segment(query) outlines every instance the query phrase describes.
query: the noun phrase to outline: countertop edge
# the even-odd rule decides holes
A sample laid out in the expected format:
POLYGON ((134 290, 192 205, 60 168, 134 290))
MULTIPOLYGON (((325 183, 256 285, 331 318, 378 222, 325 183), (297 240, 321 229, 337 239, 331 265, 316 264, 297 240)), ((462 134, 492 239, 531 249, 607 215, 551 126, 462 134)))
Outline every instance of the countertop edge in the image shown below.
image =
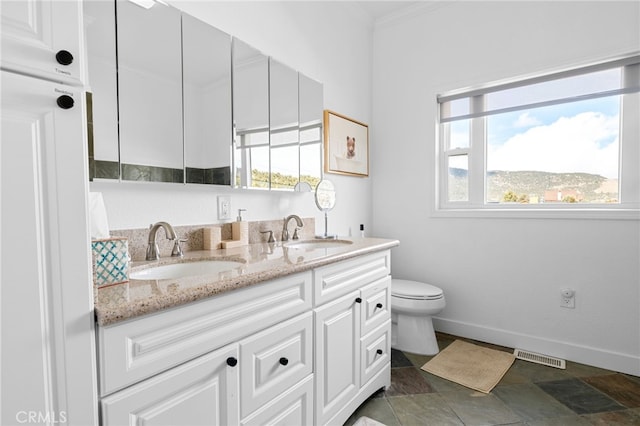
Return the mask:
POLYGON ((393 248, 399 245, 399 241, 392 239, 371 239, 375 241, 368 245, 356 247, 352 249, 309 260, 299 264, 287 265, 280 267, 275 267, 225 280, 221 280, 180 291, 171 295, 166 294, 128 303, 119 308, 102 307, 97 300, 94 306, 97 326, 109 326, 140 317, 196 302, 231 291, 262 283, 266 281, 309 270, 352 258, 393 248))

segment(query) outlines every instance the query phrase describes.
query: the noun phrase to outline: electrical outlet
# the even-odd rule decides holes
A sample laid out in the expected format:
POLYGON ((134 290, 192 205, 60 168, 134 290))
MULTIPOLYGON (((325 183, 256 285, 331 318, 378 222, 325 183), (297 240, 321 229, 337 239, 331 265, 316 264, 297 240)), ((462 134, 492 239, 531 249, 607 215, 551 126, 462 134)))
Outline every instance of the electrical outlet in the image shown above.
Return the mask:
POLYGON ((575 308, 575 291, 571 289, 566 288, 561 290, 561 302, 560 306, 566 308, 571 308, 571 309, 575 308))
POLYGON ((227 220, 231 219, 231 205, 230 196, 217 196, 218 206, 218 220, 227 220))

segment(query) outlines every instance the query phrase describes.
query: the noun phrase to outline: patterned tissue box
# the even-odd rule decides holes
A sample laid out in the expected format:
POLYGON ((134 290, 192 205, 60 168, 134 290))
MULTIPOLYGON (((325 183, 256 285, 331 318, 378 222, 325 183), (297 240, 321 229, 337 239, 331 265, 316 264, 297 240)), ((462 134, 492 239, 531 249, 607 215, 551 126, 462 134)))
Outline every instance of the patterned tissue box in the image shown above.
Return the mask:
POLYGON ((97 286, 103 286, 126 282, 128 281, 129 256, 128 251, 128 239, 123 237, 112 237, 112 238, 92 240, 92 251, 94 259, 94 281, 97 286))

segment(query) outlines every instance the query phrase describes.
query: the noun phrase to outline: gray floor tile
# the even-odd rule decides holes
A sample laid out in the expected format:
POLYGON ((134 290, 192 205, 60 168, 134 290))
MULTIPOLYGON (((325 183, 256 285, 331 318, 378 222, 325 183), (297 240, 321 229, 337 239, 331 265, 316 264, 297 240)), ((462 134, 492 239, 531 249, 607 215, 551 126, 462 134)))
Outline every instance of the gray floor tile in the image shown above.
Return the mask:
POLYGON ((408 395, 433 392, 433 389, 420 373, 416 367, 410 366, 412 367, 392 368, 391 371, 391 385, 385 392, 386 396, 408 395))
POLYGON ((403 352, 392 348, 391 353, 391 368, 414 366, 411 362, 405 355, 403 352))
POLYGON ((566 416, 553 418, 541 419, 531 421, 527 421, 527 426, 592 426, 592 423, 585 418, 581 416, 575 415, 570 416, 566 416))
POLYGON ((523 420, 495 395, 478 392, 470 390, 451 392, 444 392, 440 394, 450 407, 463 422, 466 426, 479 425, 498 425, 521 422, 523 420))
POLYGON ((624 407, 606 395, 578 379, 570 379, 558 381, 536 383, 540 388, 578 414, 588 414, 611 411, 616 411, 626 409, 624 407))
POLYGON ((600 413, 582 416, 594 425, 603 426, 618 426, 640 425, 640 415, 632 410, 625 410, 621 411, 600 413))
POLYGON ((528 421, 540 419, 575 415, 572 411, 535 385, 530 383, 504 386, 498 386, 492 390, 492 394, 496 395, 502 401, 521 418, 528 421))
POLYGON ((343 425, 348 426, 353 425, 361 416, 365 416, 375 420, 384 424, 387 426, 401 426, 389 402, 386 398, 370 398, 363 403, 343 425))
POLYGON ((527 361, 517 359, 512 366, 511 369, 515 373, 532 382, 554 381, 573 378, 573 377, 563 370, 534 363, 527 361))
POLYGON ((597 367, 580 364, 570 361, 566 361, 566 373, 572 376, 580 378, 582 377, 586 377, 611 374, 611 370, 602 369, 597 367))
POLYGON ((393 409, 402 426, 425 426, 430 425, 445 426, 449 425, 456 426, 465 425, 438 394, 421 394, 401 397, 392 397, 388 398, 393 409))

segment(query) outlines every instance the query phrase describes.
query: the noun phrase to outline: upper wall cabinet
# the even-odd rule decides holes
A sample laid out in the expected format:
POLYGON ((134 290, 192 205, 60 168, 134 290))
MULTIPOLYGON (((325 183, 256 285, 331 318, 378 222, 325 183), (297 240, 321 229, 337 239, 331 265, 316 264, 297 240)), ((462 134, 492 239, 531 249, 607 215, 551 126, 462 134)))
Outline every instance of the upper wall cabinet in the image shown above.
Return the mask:
POLYGON ((89 79, 88 84, 92 101, 92 108, 88 110, 89 120, 89 175, 91 179, 119 179, 120 175, 118 129, 117 68, 116 59, 116 46, 115 1, 88 1, 83 4, 88 73, 89 79))
POLYGON ((26 1, 3 1, 1 6, 2 10, 0 62, 3 69, 19 72, 62 83, 77 85, 83 84, 84 51, 82 52, 80 25, 82 2, 74 1, 26 1))
POLYGON ((121 175, 123 180, 183 182, 182 87, 181 34, 181 14, 178 9, 155 2, 147 9, 127 0, 117 0, 117 47, 119 124, 121 175))
POLYGON ((269 170, 269 58, 256 49, 241 41, 233 38, 233 107, 235 142, 234 156, 233 160, 235 177, 234 186, 242 188, 253 188, 270 189, 269 170))
POLYGON ((270 141, 270 177, 271 189, 285 189, 292 190, 299 181, 300 168, 299 155, 299 148, 298 73, 291 68, 271 58, 270 59, 269 79, 270 83, 270 127, 269 131, 270 141))
POLYGON ((231 36, 188 15, 182 14, 182 52, 184 119, 184 142, 186 183, 196 183, 230 185, 231 181, 232 102, 231 91, 231 36))
POLYGON ((223 32, 160 1, 148 0, 98 0, 84 3, 90 94, 92 107, 88 122, 90 131, 89 152, 90 178, 228 185, 243 188, 294 190, 314 188, 322 175, 322 85, 223 32))
POLYGON ((323 100, 323 87, 321 83, 300 73, 298 74, 299 88, 299 136, 300 146, 299 150, 300 178, 301 187, 307 184, 314 190, 319 182, 322 178, 323 163, 323 139, 322 141, 323 111, 324 107, 323 100))

